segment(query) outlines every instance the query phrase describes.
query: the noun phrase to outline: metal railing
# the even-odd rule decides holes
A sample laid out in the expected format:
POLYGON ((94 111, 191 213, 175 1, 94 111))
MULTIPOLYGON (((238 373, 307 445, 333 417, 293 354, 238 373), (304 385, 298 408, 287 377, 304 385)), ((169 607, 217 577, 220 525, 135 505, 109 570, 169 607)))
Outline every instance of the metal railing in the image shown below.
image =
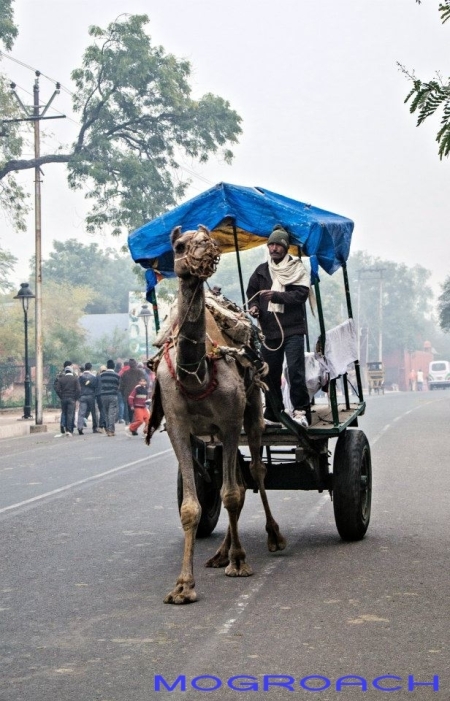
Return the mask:
MULTIPOLYGON (((16 408, 24 406, 25 396, 25 365, 12 364, 0 364, 0 409, 16 408)), ((46 408, 55 408, 59 406, 59 400, 54 390, 53 384, 58 371, 57 365, 44 365, 44 388, 43 403, 46 408)), ((31 368, 31 386, 32 406, 34 406, 35 397, 34 382, 34 368, 31 368)))

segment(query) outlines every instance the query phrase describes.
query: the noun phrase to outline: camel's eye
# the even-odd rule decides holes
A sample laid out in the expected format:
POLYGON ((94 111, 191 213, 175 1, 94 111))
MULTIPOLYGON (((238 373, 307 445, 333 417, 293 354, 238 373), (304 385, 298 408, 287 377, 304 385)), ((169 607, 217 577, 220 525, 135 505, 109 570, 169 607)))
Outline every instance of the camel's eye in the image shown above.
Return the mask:
POLYGON ((183 253, 185 249, 185 244, 182 242, 178 242, 175 247, 176 253, 183 253))

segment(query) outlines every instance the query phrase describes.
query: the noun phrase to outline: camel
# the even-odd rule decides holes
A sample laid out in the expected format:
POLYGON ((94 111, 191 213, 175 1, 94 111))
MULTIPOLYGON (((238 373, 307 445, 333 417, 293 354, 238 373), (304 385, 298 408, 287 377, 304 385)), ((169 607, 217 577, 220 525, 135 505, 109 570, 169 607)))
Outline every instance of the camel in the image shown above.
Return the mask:
POLYGON ((148 440, 165 415, 167 431, 181 471, 183 486, 183 498, 180 510, 180 516, 185 538, 181 571, 174 587, 164 599, 164 603, 187 604, 196 601, 193 561, 196 532, 201 514, 201 508, 196 492, 190 435, 217 437, 223 446, 223 482, 221 490, 222 503, 228 512, 229 523, 224 540, 213 557, 206 563, 206 567, 225 567, 225 575, 232 577, 246 577, 252 574, 238 531, 238 519, 244 504, 245 490, 237 462, 237 455, 240 433, 243 425, 247 435, 251 457, 250 473, 258 486, 265 512, 269 551, 284 550, 286 541, 271 513, 264 485, 265 467, 260 458, 261 435, 264 428, 260 388, 251 382, 251 370, 243 368, 233 355, 220 352, 220 345, 227 345, 215 323, 205 312, 204 282, 215 270, 220 256, 218 246, 211 237, 208 229, 201 224, 196 231, 181 232, 181 227, 176 227, 171 234, 171 242, 174 253, 174 270, 179 279, 177 329, 165 346, 156 369, 156 387, 154 395, 154 408, 149 427, 148 440), (216 343, 213 348, 210 342, 211 334, 215 335, 216 343))

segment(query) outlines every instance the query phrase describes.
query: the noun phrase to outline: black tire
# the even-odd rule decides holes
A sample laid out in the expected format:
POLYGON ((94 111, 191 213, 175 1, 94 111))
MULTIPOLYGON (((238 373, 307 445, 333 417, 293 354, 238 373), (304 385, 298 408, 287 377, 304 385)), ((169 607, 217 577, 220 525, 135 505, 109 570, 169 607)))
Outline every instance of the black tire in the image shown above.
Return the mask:
MULTIPOLYGON (((201 517, 198 526, 196 536, 198 538, 204 538, 210 536, 216 527, 220 515, 221 505, 220 489, 212 482, 208 483, 197 473, 195 473, 195 478, 197 494, 202 510, 201 517)), ((178 469, 177 490, 178 508, 181 509, 183 497, 183 485, 181 471, 178 469)))
POLYGON ((333 468, 333 500, 335 520, 337 529, 342 539, 348 541, 356 541, 362 539, 367 531, 370 519, 371 505, 372 483, 371 455, 369 443, 363 431, 356 429, 347 429, 338 439, 334 455, 333 468))

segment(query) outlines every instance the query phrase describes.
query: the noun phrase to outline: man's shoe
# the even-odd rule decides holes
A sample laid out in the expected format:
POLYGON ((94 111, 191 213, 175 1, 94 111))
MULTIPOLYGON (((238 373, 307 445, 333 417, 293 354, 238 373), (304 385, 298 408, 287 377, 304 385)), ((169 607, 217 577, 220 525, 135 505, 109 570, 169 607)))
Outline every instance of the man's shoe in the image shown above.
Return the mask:
POLYGON ((264 418, 264 422, 266 426, 271 426, 280 427, 283 425, 279 422, 270 420, 271 419, 264 418))
POLYGON ((80 435, 84 435, 83 430, 84 429, 78 429, 78 434, 80 435))
POLYGON ((121 419, 117 422, 120 424, 122 424, 126 422, 122 419, 121 419))
POLYGON ((292 413, 292 418, 300 425, 305 428, 308 428, 309 424, 306 413, 304 410, 294 410, 292 413))
POLYGON ((98 429, 93 429, 93 433, 99 433, 102 432, 98 429))
POLYGON ((68 437, 72 437, 73 436, 72 432, 68 431, 67 430, 65 435, 68 437))

